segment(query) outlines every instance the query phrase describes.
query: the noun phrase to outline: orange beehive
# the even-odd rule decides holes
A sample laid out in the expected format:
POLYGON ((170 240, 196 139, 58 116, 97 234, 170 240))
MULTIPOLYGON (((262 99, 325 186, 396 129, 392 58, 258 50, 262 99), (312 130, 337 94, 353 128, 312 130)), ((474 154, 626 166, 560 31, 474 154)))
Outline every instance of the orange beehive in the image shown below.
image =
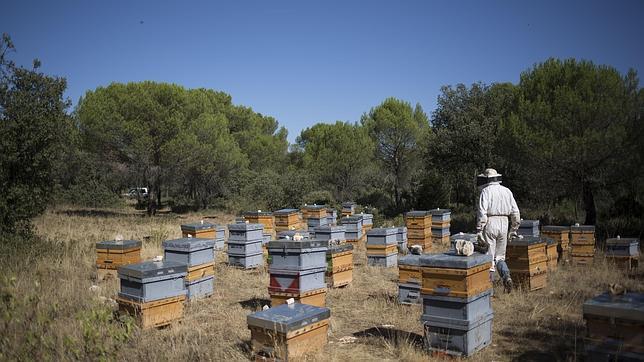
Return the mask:
POLYGON ((557 242, 558 260, 560 262, 567 262, 571 256, 569 254, 570 250, 569 241, 570 231, 570 227, 562 226, 558 226, 548 225, 542 227, 541 234, 545 237, 553 239, 557 242))
POLYGON ((259 210, 257 211, 253 211, 244 213, 244 219, 250 223, 257 224, 262 224, 264 227, 264 232, 273 236, 275 236, 275 218, 271 212, 268 212, 259 210))
POLYGON ((326 298, 327 288, 323 288, 300 293, 292 293, 269 291, 269 293, 271 300, 271 305, 275 306, 286 303, 286 300, 293 298, 296 302, 320 307, 324 307, 326 303, 326 298))
POLYGON ((96 265, 97 269, 103 269, 116 270, 120 266, 137 263, 141 261, 141 242, 134 240, 114 240, 110 241, 104 241, 96 243, 96 265))
POLYGON ((547 278, 546 274, 548 269, 548 259, 546 253, 546 241, 538 237, 524 236, 526 237, 513 239, 507 244, 506 253, 506 261, 507 265, 510 270, 512 279, 529 291, 540 289, 545 287, 547 278))
POLYGON ((175 321, 180 320, 183 316, 184 302, 186 298, 184 295, 147 302, 139 302, 119 297, 115 297, 118 304, 120 313, 126 313, 134 317, 138 325, 143 329, 165 326, 175 321))
POLYGON ((469 257, 459 256, 452 254, 439 254, 424 254, 419 258, 422 274, 422 284, 421 293, 427 295, 433 295, 464 298, 473 296, 488 290, 492 288, 489 273, 492 264, 491 260, 491 256, 476 253, 469 257))

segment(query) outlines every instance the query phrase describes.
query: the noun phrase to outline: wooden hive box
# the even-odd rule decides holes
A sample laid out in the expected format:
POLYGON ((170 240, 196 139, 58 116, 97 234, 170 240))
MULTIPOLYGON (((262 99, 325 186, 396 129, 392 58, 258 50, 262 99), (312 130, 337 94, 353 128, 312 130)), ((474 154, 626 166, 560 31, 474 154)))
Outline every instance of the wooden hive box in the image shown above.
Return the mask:
POLYGON ((607 292, 585 302, 583 306, 583 316, 586 322, 586 343, 603 347, 616 356, 626 356, 630 355, 640 360, 644 359, 644 293, 626 293, 622 295, 612 295, 607 292))
POLYGON ((554 239, 557 243, 558 259, 559 262, 564 262, 569 260, 569 245, 570 227, 550 225, 542 226, 541 234, 545 237, 554 239))
POLYGON ((526 291, 533 291, 538 290, 544 288, 547 284, 547 271, 543 271, 535 273, 528 272, 522 271, 513 271, 511 268, 511 275, 512 279, 526 291))
MULTIPOLYGON (((293 227, 298 229, 302 221, 302 215, 298 209, 282 209, 276 211, 273 213, 275 222, 276 229, 280 228, 287 228, 284 230, 289 230, 293 227)), ((283 230, 276 230, 279 231, 285 231, 283 230)))
POLYGON ((398 268, 399 276, 398 280, 399 284, 422 284, 422 273, 420 265, 420 255, 413 255, 412 254, 402 257, 398 261, 398 268))
POLYGON ((323 205, 307 205, 303 207, 302 208, 302 214, 304 219, 315 218, 326 218, 326 212, 327 206, 323 205))
POLYGON ((327 285, 332 288, 345 286, 351 283, 353 278, 353 244, 343 244, 331 246, 327 252, 327 269, 326 273, 327 285))
POLYGON ((281 305, 251 314, 247 318, 248 327, 251 332, 251 347, 254 353, 283 361, 287 361, 302 358, 308 354, 318 352, 327 344, 327 338, 330 314, 330 309, 295 303, 290 305, 281 305))
POLYGON ((261 211, 259 210, 257 211, 244 212, 244 219, 250 223, 260 224, 264 225, 264 230, 268 233, 274 234, 275 230, 275 218, 272 212, 261 211))
POLYGON ((146 329, 165 326, 170 324, 175 321, 179 320, 183 317, 184 303, 186 296, 182 295, 148 302, 139 302, 121 297, 115 297, 119 307, 119 312, 128 314, 133 317, 141 329, 146 329))
POLYGON ((96 267, 99 269, 105 269, 116 270, 119 266, 137 263, 141 262, 141 242, 134 240, 113 240, 109 241, 103 241, 96 243, 96 267))
POLYGON ((326 298, 327 288, 323 288, 300 293, 292 293, 269 291, 269 293, 271 300, 271 305, 275 306, 286 303, 286 300, 292 298, 298 303, 322 307, 326 306, 326 298))
POLYGON ((547 271, 546 241, 543 238, 526 236, 522 238, 515 238, 507 244, 506 253, 506 262, 511 272, 515 271, 535 273, 543 272, 547 271))
POLYGON ((431 226, 430 228, 420 229, 408 229, 407 232, 408 238, 413 239, 423 239, 430 238, 431 240, 432 235, 431 226))
POLYGON ((470 297, 492 288, 489 273, 492 263, 492 259, 490 255, 475 253, 469 257, 459 256, 450 252, 451 253, 428 254, 420 256, 420 264, 422 272, 422 286, 421 290, 422 294, 447 296, 456 297, 470 297))
POLYGON ((450 227, 451 219, 451 209, 434 209, 430 211, 431 215, 431 223, 432 227, 437 228, 441 228, 441 229, 450 227))
POLYGON ((570 228, 570 243, 574 245, 575 244, 584 244, 595 243, 595 226, 589 225, 580 225, 576 224, 570 228))
POLYGON ((620 256, 639 257, 639 238, 622 238, 618 236, 617 238, 610 238, 606 240, 606 256, 620 256))
POLYGON ((215 275, 214 262, 206 263, 189 267, 187 268, 186 282, 190 282, 207 277, 215 275))
POLYGON ((424 229, 431 228, 432 224, 432 214, 428 211, 410 211, 405 214, 405 220, 407 228, 409 229, 408 232, 412 229, 424 229))
POLYGON ((549 238, 544 238, 546 241, 547 268, 549 272, 553 272, 557 270, 558 266, 558 245, 556 240, 549 238))
POLYGON ((571 262, 574 265, 589 265, 593 263, 594 259, 594 253, 577 253, 571 252, 570 256, 571 262))
POLYGON ((223 239, 225 236, 225 227, 207 222, 200 222, 185 224, 181 224, 182 236, 185 238, 190 237, 195 238, 218 239, 223 239))
POLYGON ((608 255, 606 257, 609 263, 613 263, 617 267, 627 272, 634 272, 638 269, 639 263, 639 257, 626 256, 622 256, 608 255))
POLYGON ((366 244, 366 252, 368 256, 388 256, 392 254, 397 254, 398 247, 397 246, 397 242, 396 244, 384 245, 374 245, 366 244))

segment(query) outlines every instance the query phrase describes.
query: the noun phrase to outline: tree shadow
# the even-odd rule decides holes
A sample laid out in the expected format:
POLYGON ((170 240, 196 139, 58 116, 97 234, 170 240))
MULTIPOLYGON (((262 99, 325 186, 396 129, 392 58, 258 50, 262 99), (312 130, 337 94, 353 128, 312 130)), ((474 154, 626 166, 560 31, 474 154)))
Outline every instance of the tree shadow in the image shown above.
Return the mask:
POLYGON ((577 360, 583 353, 583 337, 584 331, 582 327, 570 321, 559 320, 554 319, 546 321, 537 329, 524 326, 514 326, 510 325, 503 328, 498 334, 506 339, 506 343, 511 343, 517 350, 511 357, 513 361, 558 361, 577 360))
POLYGON ((68 216, 87 217, 115 218, 116 217, 141 216, 145 216, 145 213, 141 213, 121 212, 111 210, 89 209, 71 209, 67 210, 59 210, 54 213, 68 216))
POLYGON ((359 338, 382 338, 391 343, 397 345, 408 344, 418 349, 424 349, 424 337, 418 334, 389 327, 372 327, 367 329, 353 333, 353 336, 359 338))
POLYGON ((238 303, 243 309, 247 309, 255 311, 261 310, 264 305, 271 305, 271 301, 267 299, 254 297, 250 299, 242 301, 238 303))

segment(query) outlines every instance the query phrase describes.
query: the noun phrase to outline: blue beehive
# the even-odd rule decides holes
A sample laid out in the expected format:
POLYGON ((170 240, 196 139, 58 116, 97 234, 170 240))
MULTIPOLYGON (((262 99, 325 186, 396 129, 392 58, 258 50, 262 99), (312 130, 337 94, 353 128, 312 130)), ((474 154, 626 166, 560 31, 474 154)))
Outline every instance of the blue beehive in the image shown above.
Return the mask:
POLYGON ((491 289, 470 297, 454 297, 434 295, 422 295, 423 301, 423 316, 427 316, 449 318, 456 320, 467 321, 475 321, 491 313, 492 313, 491 297, 492 291, 491 289))
POLYGON ((181 239, 165 240, 162 244, 164 251, 164 260, 183 263, 190 267, 202 264, 214 262, 214 249, 215 241, 214 239, 192 238, 179 238, 181 239))
POLYGON ((239 242, 229 241, 228 246, 228 255, 237 255, 241 256, 250 255, 254 255, 263 252, 262 246, 263 240, 252 242, 239 242))
POLYGON ((408 250, 407 245, 407 228, 405 227, 398 227, 397 230, 396 238, 398 245, 398 249, 399 253, 407 253, 408 250))
POLYGON ((639 238, 622 238, 618 236, 617 238, 610 238, 606 240, 606 256, 624 256, 635 257, 639 256, 639 238))
POLYGON ((201 298, 209 296, 213 294, 214 290, 214 276, 210 275, 203 278, 197 279, 193 281, 186 281, 186 285, 187 295, 188 299, 201 298))
POLYGON ((328 222, 326 217, 318 218, 311 217, 307 218, 307 225, 309 228, 313 228, 321 226, 327 225, 328 222))
POLYGON ((439 351, 458 356, 470 356, 490 344, 492 332, 492 326, 493 312, 478 319, 470 321, 438 317, 423 316, 425 340, 426 347, 431 351, 439 351))
POLYGON ((520 226, 517 233, 520 235, 527 236, 539 237, 540 234, 539 229, 539 220, 521 220, 520 226))
POLYGON ((228 264, 232 266, 240 267, 246 269, 256 268, 264 265, 264 257, 263 252, 259 252, 261 253, 250 255, 240 255, 228 254, 228 264))
POLYGON ((148 261, 140 263, 127 265, 118 268, 118 275, 120 279, 120 289, 119 296, 128 299, 140 302, 146 302, 184 295, 186 294, 184 278, 187 274, 187 268, 186 264, 172 261, 162 261, 158 262, 148 261))
POLYGON ((443 237, 450 236, 450 229, 449 227, 445 228, 438 228, 432 227, 431 230, 432 233, 432 237, 442 238, 443 237))
POLYGON ((345 235, 345 226, 322 226, 314 228, 315 239, 324 240, 335 240, 342 241, 346 240, 345 235))
POLYGON ((271 241, 268 245, 268 251, 271 258, 270 270, 305 270, 315 268, 326 268, 326 253, 328 246, 328 240, 309 239, 299 240, 277 240, 271 241))
POLYGON ((451 210, 449 209, 441 209, 437 208, 437 209, 430 210, 430 212, 432 216, 432 223, 443 223, 450 222, 451 220, 451 210))
POLYGON ((365 226, 369 226, 373 225, 373 214, 363 213, 362 213, 358 215, 361 216, 363 220, 363 225, 365 226))
POLYGON ((397 240, 398 228, 378 228, 367 231, 367 245, 388 245, 397 244, 397 240))
POLYGON ((303 270, 277 269, 273 268, 269 269, 270 276, 269 285, 269 292, 286 293, 294 293, 299 294, 309 291, 321 289, 326 287, 325 274, 327 268, 326 264, 322 267, 316 268, 310 268, 303 270))
POLYGON ((422 275, 420 271, 419 255, 408 255, 398 259, 399 274, 398 291, 398 301, 402 304, 417 304, 421 302, 421 291, 422 275))
POLYGON ((345 236, 346 240, 358 240, 362 238, 363 234, 362 225, 363 227, 362 221, 363 223, 362 217, 356 216, 355 215, 351 216, 343 217, 340 221, 341 225, 345 226, 345 236))
POLYGON ((263 238, 263 224, 240 223, 228 225, 229 235, 229 241, 239 241, 246 242, 261 241, 263 238))
POLYGON ((337 221, 337 213, 336 209, 332 208, 327 208, 327 225, 336 225, 337 221))
POLYGON ((367 255, 367 264, 371 266, 383 267, 388 268, 397 266, 398 254, 394 253, 395 254, 390 254, 385 256, 373 255, 367 255))

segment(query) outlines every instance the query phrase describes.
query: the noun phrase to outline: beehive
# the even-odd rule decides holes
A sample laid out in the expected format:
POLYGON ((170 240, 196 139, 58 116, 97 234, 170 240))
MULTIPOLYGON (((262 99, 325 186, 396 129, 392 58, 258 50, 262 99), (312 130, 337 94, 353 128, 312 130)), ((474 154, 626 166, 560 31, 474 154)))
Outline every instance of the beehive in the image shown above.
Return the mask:
POLYGON ((214 239, 192 238, 182 238, 178 239, 168 240, 163 241, 162 246, 164 250, 164 260, 177 262, 186 264, 188 267, 208 263, 212 263, 214 260, 214 239))
POLYGON ((436 209, 430 210, 431 216, 431 224, 432 228, 439 229, 445 229, 449 230, 451 221, 451 210, 447 209, 442 209, 438 208, 436 209))
POLYGON ((187 274, 185 281, 188 299, 200 298, 209 296, 214 293, 214 262, 211 262, 188 267, 187 274))
POLYGON ((373 228, 373 214, 363 213, 361 213, 360 216, 362 217, 363 221, 363 232, 365 233, 373 228))
POLYGON ((540 224, 539 220, 521 220, 520 225, 518 230, 518 234, 522 236, 538 237, 540 236, 539 225, 540 224))
POLYGON ((546 241, 540 238, 526 236, 526 237, 514 239, 507 244, 506 253, 506 261, 507 265, 510 270, 512 279, 529 291, 540 289, 546 286, 548 268, 546 250, 546 241))
POLYGON ((331 245, 327 251, 327 272, 326 270, 327 284, 330 287, 339 287, 347 285, 352 282, 353 270, 353 245, 349 244, 340 244, 338 245, 331 245))
POLYGON ((341 215, 342 217, 354 215, 355 211, 356 204, 352 202, 343 202, 342 205, 341 215))
POLYGON ((238 223, 228 225, 229 232, 228 247, 228 264, 232 266, 240 267, 245 269, 256 268, 264 265, 263 241, 264 243, 263 224, 238 223))
POLYGON ((491 342, 493 313, 490 313, 484 317, 474 321, 465 320, 457 322, 453 320, 439 317, 427 317, 423 316, 425 345, 428 350, 459 357, 468 357, 488 346, 491 342))
POLYGON ((141 262, 141 242, 134 240, 113 240, 111 241, 103 241, 96 243, 96 268, 101 269, 115 270, 121 266, 141 262))
POLYGON ((330 309, 301 304, 292 304, 290 305, 280 305, 248 315, 247 320, 248 327, 251 332, 251 347, 254 353, 264 356, 285 361, 301 358, 310 353, 317 352, 326 345, 330 314, 330 309))
POLYGON ((618 236, 617 238, 611 238, 606 240, 606 257, 609 262, 613 263, 620 268, 626 271, 633 271, 638 268, 640 255, 639 248, 639 239, 635 238, 622 238, 618 236))
POLYGON ((244 213, 244 218, 248 223, 255 224, 262 224, 263 226, 264 233, 272 235, 271 237, 276 234, 275 225, 275 218, 272 212, 258 210, 256 211, 250 211, 244 213))
POLYGON ((595 253, 595 239, 594 235, 596 227, 588 225, 577 225, 570 227, 570 250, 571 260, 573 264, 579 264, 584 265, 592 263, 595 253))
POLYGON ((302 214, 304 218, 304 219, 313 218, 326 218, 327 208, 325 205, 319 205, 313 204, 315 205, 305 205, 302 209, 302 214))
POLYGON ((318 289, 300 293, 278 292, 270 292, 271 304, 273 307, 282 304, 286 303, 287 299, 293 298, 296 303, 311 305, 321 307, 325 306, 326 299, 327 287, 318 289))
POLYGON ((208 222, 201 221, 201 222, 192 223, 186 224, 181 224, 182 236, 185 238, 190 237, 195 238, 218 239, 225 239, 225 229, 221 226, 208 222))
POLYGON ((492 259, 490 255, 475 253, 470 257, 459 256, 451 252, 439 254, 428 254, 420 256, 420 263, 422 274, 422 286, 421 293, 427 295, 436 295, 456 297, 470 297, 488 290, 492 287, 489 275, 489 271, 492 264, 492 259))
POLYGON ((424 250, 428 250, 432 244, 432 234, 431 230, 432 224, 432 217, 430 211, 410 211, 405 214, 405 218, 408 236, 408 245, 418 245, 422 246, 424 250))
POLYGON ((407 254, 408 250, 408 237, 407 228, 405 227, 398 227, 397 230, 396 238, 398 246, 398 252, 401 254, 407 254))
POLYGON ((316 239, 323 240, 327 240, 344 241, 346 240, 345 233, 345 226, 332 226, 328 225, 326 226, 316 227, 313 231, 316 239))
POLYGON ((393 267, 397 265, 398 248, 397 235, 398 231, 397 228, 376 228, 367 232, 366 251, 368 265, 376 266, 393 267))
POLYGON ((585 302, 583 306, 583 315, 586 322, 586 347, 589 357, 603 355, 606 360, 644 360, 644 294, 638 293, 626 293, 622 295, 612 295, 607 292, 585 302))
POLYGON ((183 295, 146 302, 140 302, 121 297, 116 297, 115 299, 119 307, 119 313, 132 315, 140 328, 147 329, 157 327, 162 327, 170 324, 175 321, 180 320, 183 316, 184 302, 186 297, 183 295))
POLYGON ((421 302, 420 293, 422 282, 422 273, 420 267, 420 260, 419 262, 420 255, 408 255, 400 258, 398 261, 398 271, 399 275, 398 282, 398 301, 402 304, 416 304, 421 302))
POLYGON ((558 266, 558 245, 557 241, 551 238, 543 237, 546 242, 547 268, 549 272, 553 272, 557 270, 558 266))
POLYGON ((187 274, 187 268, 186 264, 170 261, 162 261, 158 262, 150 261, 140 263, 127 265, 119 267, 118 271, 118 275, 120 279, 120 288, 119 297, 143 303, 157 300, 185 295, 186 291, 184 279, 187 274))
POLYGON ((269 254, 271 258, 271 263, 269 267, 269 294, 278 293, 290 293, 299 294, 314 290, 318 290, 326 287, 325 276, 327 265, 326 254, 328 247, 328 241, 324 240, 310 239, 302 240, 281 240, 271 241, 268 246, 269 254))
POLYGON ((303 228, 302 215, 298 209, 283 209, 273 212, 275 222, 275 228, 276 232, 292 230, 301 229, 303 228))
POLYGON ((327 217, 326 215, 327 221, 327 225, 332 226, 338 225, 337 224, 337 210, 333 208, 327 208, 327 217))
POLYGON ((363 233, 362 224, 363 220, 361 217, 353 215, 355 216, 351 216, 343 217, 340 221, 341 225, 345 227, 345 237, 347 242, 357 243, 363 239, 363 233))
POLYGON ((562 226, 558 226, 548 225, 542 227, 541 234, 545 237, 552 238, 557 242, 558 260, 560 262, 565 262, 569 260, 569 241, 570 227, 562 226))

